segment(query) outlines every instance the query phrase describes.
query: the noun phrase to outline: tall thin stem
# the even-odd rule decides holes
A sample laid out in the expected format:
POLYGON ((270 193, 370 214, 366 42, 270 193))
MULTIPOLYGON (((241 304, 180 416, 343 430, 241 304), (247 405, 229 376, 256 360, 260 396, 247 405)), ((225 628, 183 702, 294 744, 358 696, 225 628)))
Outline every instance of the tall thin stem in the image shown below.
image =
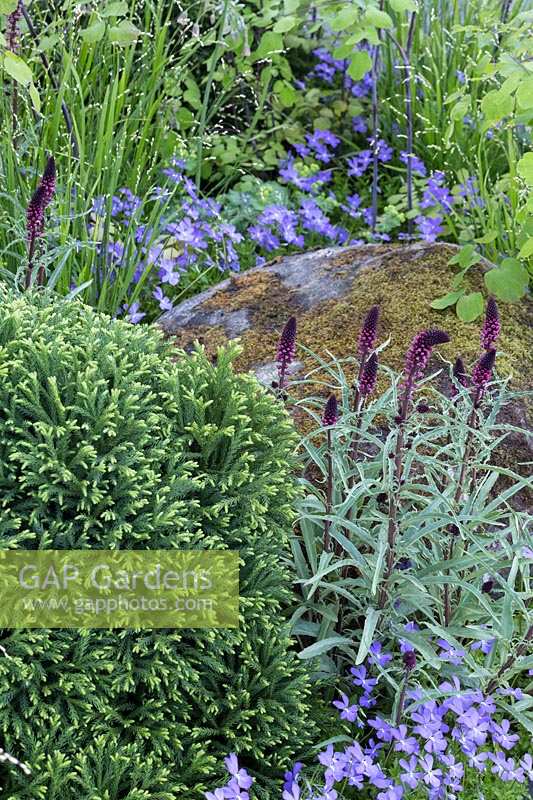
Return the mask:
MULTIPOLYGON (((470 458, 470 454, 476 416, 476 412, 481 396, 482 390, 478 387, 475 394, 471 411, 467 422, 468 430, 467 436, 465 442, 462 462, 458 480, 456 485, 453 502, 455 508, 458 504, 464 489, 464 483, 470 458)), ((444 608, 444 622, 446 628, 450 625, 452 614, 450 588, 448 582, 444 586, 444 594, 443 598, 444 608)), ((448 562, 452 560, 454 548, 454 534, 448 531, 450 537, 445 559, 448 562)), ((449 568, 446 573, 449 575, 449 568)))
MULTIPOLYGON (((332 449, 332 439, 331 430, 328 428, 327 435, 327 469, 328 473, 327 478, 326 510, 326 517, 330 516, 332 507, 333 487, 333 472, 332 449)), ((324 539, 323 546, 325 551, 330 551, 331 543, 330 531, 331 521, 326 518, 324 524, 324 539)))
MULTIPOLYGON (((372 108, 372 141, 373 145, 372 160, 372 222, 371 226, 372 234, 376 232, 377 220, 379 181, 378 145, 379 127, 379 111, 378 78, 380 53, 381 39, 381 29, 377 29, 378 43, 374 47, 372 55, 372 66, 371 70, 372 86, 371 100, 372 108)), ((379 8, 383 12, 384 0, 380 0, 379 8)))
POLYGON ((411 52, 412 50, 417 12, 413 11, 410 16, 407 40, 405 48, 389 33, 389 37, 395 45, 400 53, 405 70, 405 100, 406 122, 407 156, 407 196, 408 218, 408 233, 412 235, 413 225, 413 220, 410 213, 413 209, 413 166, 412 161, 413 157, 414 137, 413 112, 412 73, 411 52))
MULTIPOLYGON (((356 457, 358 447, 359 433, 361 422, 361 413, 364 403, 364 398, 361 397, 360 388, 360 383, 366 363, 368 354, 368 350, 364 350, 361 355, 360 363, 352 404, 352 411, 354 415, 358 415, 356 422, 355 429, 350 443, 349 456, 352 461, 354 461, 356 457)), ((353 479, 350 479, 350 489, 353 485, 353 479)))
POLYGON ((378 144, 379 127, 378 106, 378 89, 377 85, 379 57, 379 45, 375 45, 372 60, 372 69, 371 73, 372 79, 372 140, 373 145, 372 160, 372 219, 371 229, 374 234, 376 230, 377 221, 379 181, 378 144))
POLYGON ((501 21, 504 25, 507 21, 511 10, 513 0, 504 0, 501 11, 501 21))
POLYGON ((29 243, 28 262, 26 271, 25 282, 25 287, 26 289, 30 288, 33 269, 33 260, 35 252, 36 237, 32 236, 29 243))
POLYGON ((197 135, 196 160, 196 187, 200 188, 202 166, 203 146, 203 139, 207 123, 207 117, 212 86, 217 63, 225 47, 224 43, 222 40, 228 12, 229 0, 224 0, 224 2, 217 35, 217 43, 211 59, 210 69, 207 78, 203 99, 197 135))
POLYGON ((521 657, 527 650, 529 642, 533 640, 533 623, 527 631, 522 641, 519 645, 514 653, 509 656, 497 673, 496 676, 492 679, 488 685, 485 693, 490 694, 498 685, 498 681, 505 673, 515 663, 517 658, 521 657))
MULTIPOLYGON (((512 6, 513 0, 503 0, 500 15, 500 21, 501 25, 505 25, 507 23, 512 6)), ((498 57, 501 45, 501 31, 498 31, 496 37, 496 42, 493 53, 493 59, 495 62, 498 57)))
MULTIPOLYGON (((61 104, 61 108, 67 130, 71 140, 73 156, 79 160, 79 148, 77 139, 75 134, 71 114, 66 104, 62 99, 61 104)), ((56 93, 59 94, 59 85, 54 75, 49 62, 44 52, 39 51, 39 55, 44 68, 53 87, 56 93)), ((21 2, 21 10, 29 31, 37 47, 39 44, 39 35, 23 2, 21 2)))
POLYGON ((386 567, 379 596, 378 607, 383 608, 386 601, 386 592, 387 584, 393 571, 395 559, 396 542, 398 530, 398 514, 403 466, 403 454, 405 433, 404 424, 408 416, 409 404, 414 384, 414 374, 409 374, 406 381, 403 398, 400 405, 399 424, 394 455, 393 483, 389 493, 388 526, 387 540, 388 544, 386 567))

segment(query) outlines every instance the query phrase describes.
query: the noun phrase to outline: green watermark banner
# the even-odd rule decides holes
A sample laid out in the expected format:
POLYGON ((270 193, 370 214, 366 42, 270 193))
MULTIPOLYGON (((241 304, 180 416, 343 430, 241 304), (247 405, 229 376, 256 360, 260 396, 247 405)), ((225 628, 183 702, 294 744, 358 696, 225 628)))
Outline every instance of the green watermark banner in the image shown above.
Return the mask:
POLYGON ((237 628, 239 623, 239 551, 117 550, 0 550, 0 628, 237 628))

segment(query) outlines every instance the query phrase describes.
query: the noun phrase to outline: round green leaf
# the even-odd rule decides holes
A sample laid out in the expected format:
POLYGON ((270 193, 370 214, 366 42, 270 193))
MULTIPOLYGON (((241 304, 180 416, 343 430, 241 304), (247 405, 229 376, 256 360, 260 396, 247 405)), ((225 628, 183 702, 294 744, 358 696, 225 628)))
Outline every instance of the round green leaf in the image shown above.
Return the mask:
POLYGON ((521 299, 526 292, 529 281, 529 276, 526 268, 514 259, 506 259, 501 266, 490 270, 486 273, 484 278, 487 289, 499 299, 508 302, 515 302, 521 299))
POLYGON ((470 95, 463 98, 451 108, 450 113, 451 119, 456 120, 462 120, 466 115, 470 108, 471 101, 470 100, 470 95))
POLYGON ((33 77, 31 69, 24 60, 10 51, 5 51, 3 61, 3 66, 6 72, 17 82, 26 87, 33 82, 33 77))
POLYGON ((454 292, 450 292, 443 296, 435 299, 431 304, 432 308, 440 310, 444 309, 456 303, 459 298, 464 294, 464 290, 454 292))
POLYGON ((273 31, 279 33, 283 33, 287 32, 291 30, 297 25, 298 19, 294 16, 287 16, 279 19, 273 27, 273 31))
POLYGON ((393 22, 389 14, 376 8, 370 8, 365 11, 365 23, 378 28, 385 28, 389 29, 393 27, 393 22))
POLYGON ((533 107, 533 77, 529 77, 521 82, 516 93, 517 101, 520 108, 525 109, 529 109, 533 107))
POLYGON ((359 9, 354 5, 347 5, 341 9, 337 15, 332 19, 330 24, 332 31, 336 32, 344 30, 353 25, 359 18, 359 9))
POLYGON ((58 34, 53 34, 49 36, 45 36, 40 39, 38 48, 39 52, 46 52, 51 50, 58 45, 61 41, 61 36, 58 34))
POLYGON ((141 32, 131 21, 125 20, 116 25, 109 28, 109 38, 111 42, 127 45, 133 43, 140 36, 141 32))
POLYGON ((533 185, 533 152, 528 152, 518 161, 517 168, 518 173, 529 185, 533 185))
POLYGON ((0 0, 0 13, 5 14, 9 14, 16 10, 18 4, 18 0, 0 0))
POLYGON ((274 83, 273 89, 283 106, 288 107, 286 108, 293 106, 297 98, 297 92, 291 84, 283 80, 279 80, 274 83))
POLYGON ((372 63, 369 53, 366 51, 356 51, 353 56, 347 71, 350 77, 355 81, 361 80, 371 67, 372 63))
POLYGON ((127 2, 122 1, 118 0, 120 1, 110 3, 100 10, 101 17, 114 17, 124 15, 128 13, 129 7, 127 2))
POLYGON ((522 246, 519 253, 519 258, 529 258, 533 253, 533 238, 529 238, 522 246))
POLYGON ((485 244, 491 243, 496 240, 498 236, 498 232, 494 230, 490 230, 481 237, 475 239, 476 243, 485 244))
POLYGON ((456 309, 457 316, 462 320, 466 322, 470 322, 476 319, 482 313, 484 308, 483 297, 480 292, 476 292, 460 297, 457 302, 456 309))
POLYGON ((82 39, 88 43, 95 43, 99 41, 103 38, 105 31, 106 26, 104 22, 98 21, 81 31, 80 36, 81 34, 82 39))
POLYGON ((496 122, 502 119, 512 113, 514 103, 511 95, 500 90, 492 90, 485 95, 481 102, 481 109, 487 122, 496 122))
POLYGON ((283 39, 281 34, 271 31, 267 31, 262 36, 257 49, 253 55, 255 60, 265 59, 283 50, 283 39))

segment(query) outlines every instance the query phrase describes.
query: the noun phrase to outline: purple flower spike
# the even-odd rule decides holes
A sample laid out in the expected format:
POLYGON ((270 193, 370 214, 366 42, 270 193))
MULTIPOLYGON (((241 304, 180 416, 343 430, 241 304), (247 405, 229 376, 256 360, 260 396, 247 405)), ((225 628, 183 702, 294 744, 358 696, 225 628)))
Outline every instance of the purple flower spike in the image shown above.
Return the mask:
MULTIPOLYGON (((465 388, 467 385, 467 376, 465 367, 463 361, 461 357, 457 357, 454 364, 452 374, 455 381, 465 388)), ((454 386, 454 394, 455 392, 455 388, 454 386)))
POLYGON ((472 380, 475 385, 481 389, 483 389, 490 380, 492 376, 492 371, 495 363, 496 351, 495 349, 489 349, 479 360, 475 366, 472 373, 472 380))
POLYGON ((498 307, 496 302, 493 297, 489 297, 487 304, 485 319, 481 334, 481 345, 486 351, 491 350, 499 335, 501 328, 498 307))
POLYGON ((285 377, 287 368, 294 358, 296 343, 296 335, 297 327, 296 318, 293 316, 288 319, 282 332, 279 343, 277 355, 278 369, 278 389, 281 394, 285 384, 285 377))
POLYGON ((17 7, 7 18, 6 29, 6 38, 8 51, 9 50, 14 53, 18 50, 19 28, 19 23, 22 16, 22 0, 19 0, 17 7))
POLYGON ((362 396, 369 396, 374 390, 377 378, 378 366, 378 358, 375 352, 373 353, 366 362, 363 369, 360 380, 360 392, 362 396))
POLYGON ((278 348, 277 360, 281 368, 285 369, 290 364, 294 357, 295 351, 297 323, 296 319, 293 315, 286 323, 281 335, 278 348))
POLYGON ((42 235, 44 228, 44 211, 45 207, 44 198, 44 191, 41 185, 39 185, 33 195, 28 205, 26 214, 27 222, 27 233, 29 241, 33 241, 38 237, 42 235))
POLYGON ((358 351, 361 356, 374 346, 377 334, 377 328, 379 317, 379 306, 375 305, 368 311, 362 326, 358 342, 358 351))
POLYGON ((45 167, 41 181, 41 185, 43 189, 43 193, 44 205, 47 206, 50 202, 55 192, 56 182, 56 171, 54 158, 50 156, 45 167))
POLYGON ((42 235, 44 231, 44 212, 46 207, 50 202, 55 190, 55 163, 53 157, 49 157, 42 178, 27 207, 27 232, 30 242, 42 235))
POLYGON ((323 416, 322 421, 323 426, 327 427, 335 425, 338 419, 338 409, 336 396, 333 394, 331 394, 328 399, 325 407, 323 416))
POLYGON ((422 375, 428 363, 431 353, 433 347, 450 341, 449 335, 444 331, 437 329, 428 329, 417 334, 414 338, 408 351, 406 358, 406 371, 411 378, 416 379, 422 375))

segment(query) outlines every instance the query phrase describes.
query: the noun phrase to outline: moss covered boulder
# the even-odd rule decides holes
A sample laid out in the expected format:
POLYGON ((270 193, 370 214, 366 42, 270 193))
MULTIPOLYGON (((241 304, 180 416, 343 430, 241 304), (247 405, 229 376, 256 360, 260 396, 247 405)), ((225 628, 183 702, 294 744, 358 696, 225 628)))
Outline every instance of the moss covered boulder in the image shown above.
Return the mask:
MULTIPOLYGON (((326 349, 340 358, 353 354, 361 322, 367 309, 376 302, 381 308, 380 341, 390 337, 390 344, 381 356, 383 363, 400 369, 409 340, 421 328, 436 325, 446 328, 452 341, 439 350, 445 358, 452 359, 461 354, 467 362, 478 355, 480 321, 468 324, 458 320, 452 308, 441 312, 430 308, 431 301, 449 290, 456 268, 448 263, 457 250, 454 245, 417 243, 408 245, 367 245, 345 248, 330 248, 286 257, 236 276, 184 302, 161 317, 160 324, 179 346, 189 349, 198 338, 213 355, 220 344, 238 337, 244 347, 236 366, 244 371, 252 370, 266 384, 276 376, 275 356, 280 332, 289 315, 296 315, 298 322, 298 342, 314 352, 324 354, 326 349)), ((514 377, 515 385, 523 388, 530 383, 533 372, 533 302, 502 306, 502 333, 499 343, 499 370, 514 377)), ((491 265, 487 263, 469 272, 470 290, 482 289, 482 271, 491 265)), ((302 373, 316 364, 300 350, 296 371, 302 373)))
MULTIPOLYGON (((235 367, 244 371, 253 371, 267 386, 277 377, 276 354, 279 335, 288 317, 295 314, 298 321, 298 344, 324 357, 328 351, 340 359, 353 355, 363 317, 371 305, 379 303, 381 310, 379 341, 391 340, 380 356, 381 363, 400 370, 410 339, 423 327, 442 326, 451 336, 451 343, 438 348, 438 356, 451 361, 460 354, 468 365, 478 356, 481 319, 473 323, 462 323, 451 309, 440 311, 431 308, 431 300, 448 292, 457 269, 448 262, 458 249, 454 245, 417 243, 406 245, 367 245, 345 248, 331 248, 285 257, 231 278, 183 303, 161 317, 160 324, 177 346, 190 350, 195 340, 200 340, 211 355, 228 340, 239 338, 243 349, 235 367)), ((505 304, 501 306, 502 331, 498 344, 498 369, 500 374, 512 375, 511 386, 517 389, 530 389, 533 383, 533 302, 528 299, 516 304, 505 304)), ((533 437, 512 433, 497 453, 499 463, 525 473, 533 456, 533 437)), ((530 427, 531 409, 524 401, 516 401, 506 408, 503 420, 521 428, 530 427)), ((299 346, 297 360, 292 366, 294 376, 301 377, 318 365, 311 355, 299 346)), ((493 266, 487 262, 468 272, 469 291, 483 290, 483 271, 493 266)), ((309 416, 294 408, 295 422, 305 431, 312 423, 309 416)), ((445 391, 449 383, 444 371, 441 375, 441 388, 445 391)), ((292 388, 291 394, 303 393, 305 389, 301 386, 292 388)), ((440 359, 429 367, 442 366, 440 359)))

